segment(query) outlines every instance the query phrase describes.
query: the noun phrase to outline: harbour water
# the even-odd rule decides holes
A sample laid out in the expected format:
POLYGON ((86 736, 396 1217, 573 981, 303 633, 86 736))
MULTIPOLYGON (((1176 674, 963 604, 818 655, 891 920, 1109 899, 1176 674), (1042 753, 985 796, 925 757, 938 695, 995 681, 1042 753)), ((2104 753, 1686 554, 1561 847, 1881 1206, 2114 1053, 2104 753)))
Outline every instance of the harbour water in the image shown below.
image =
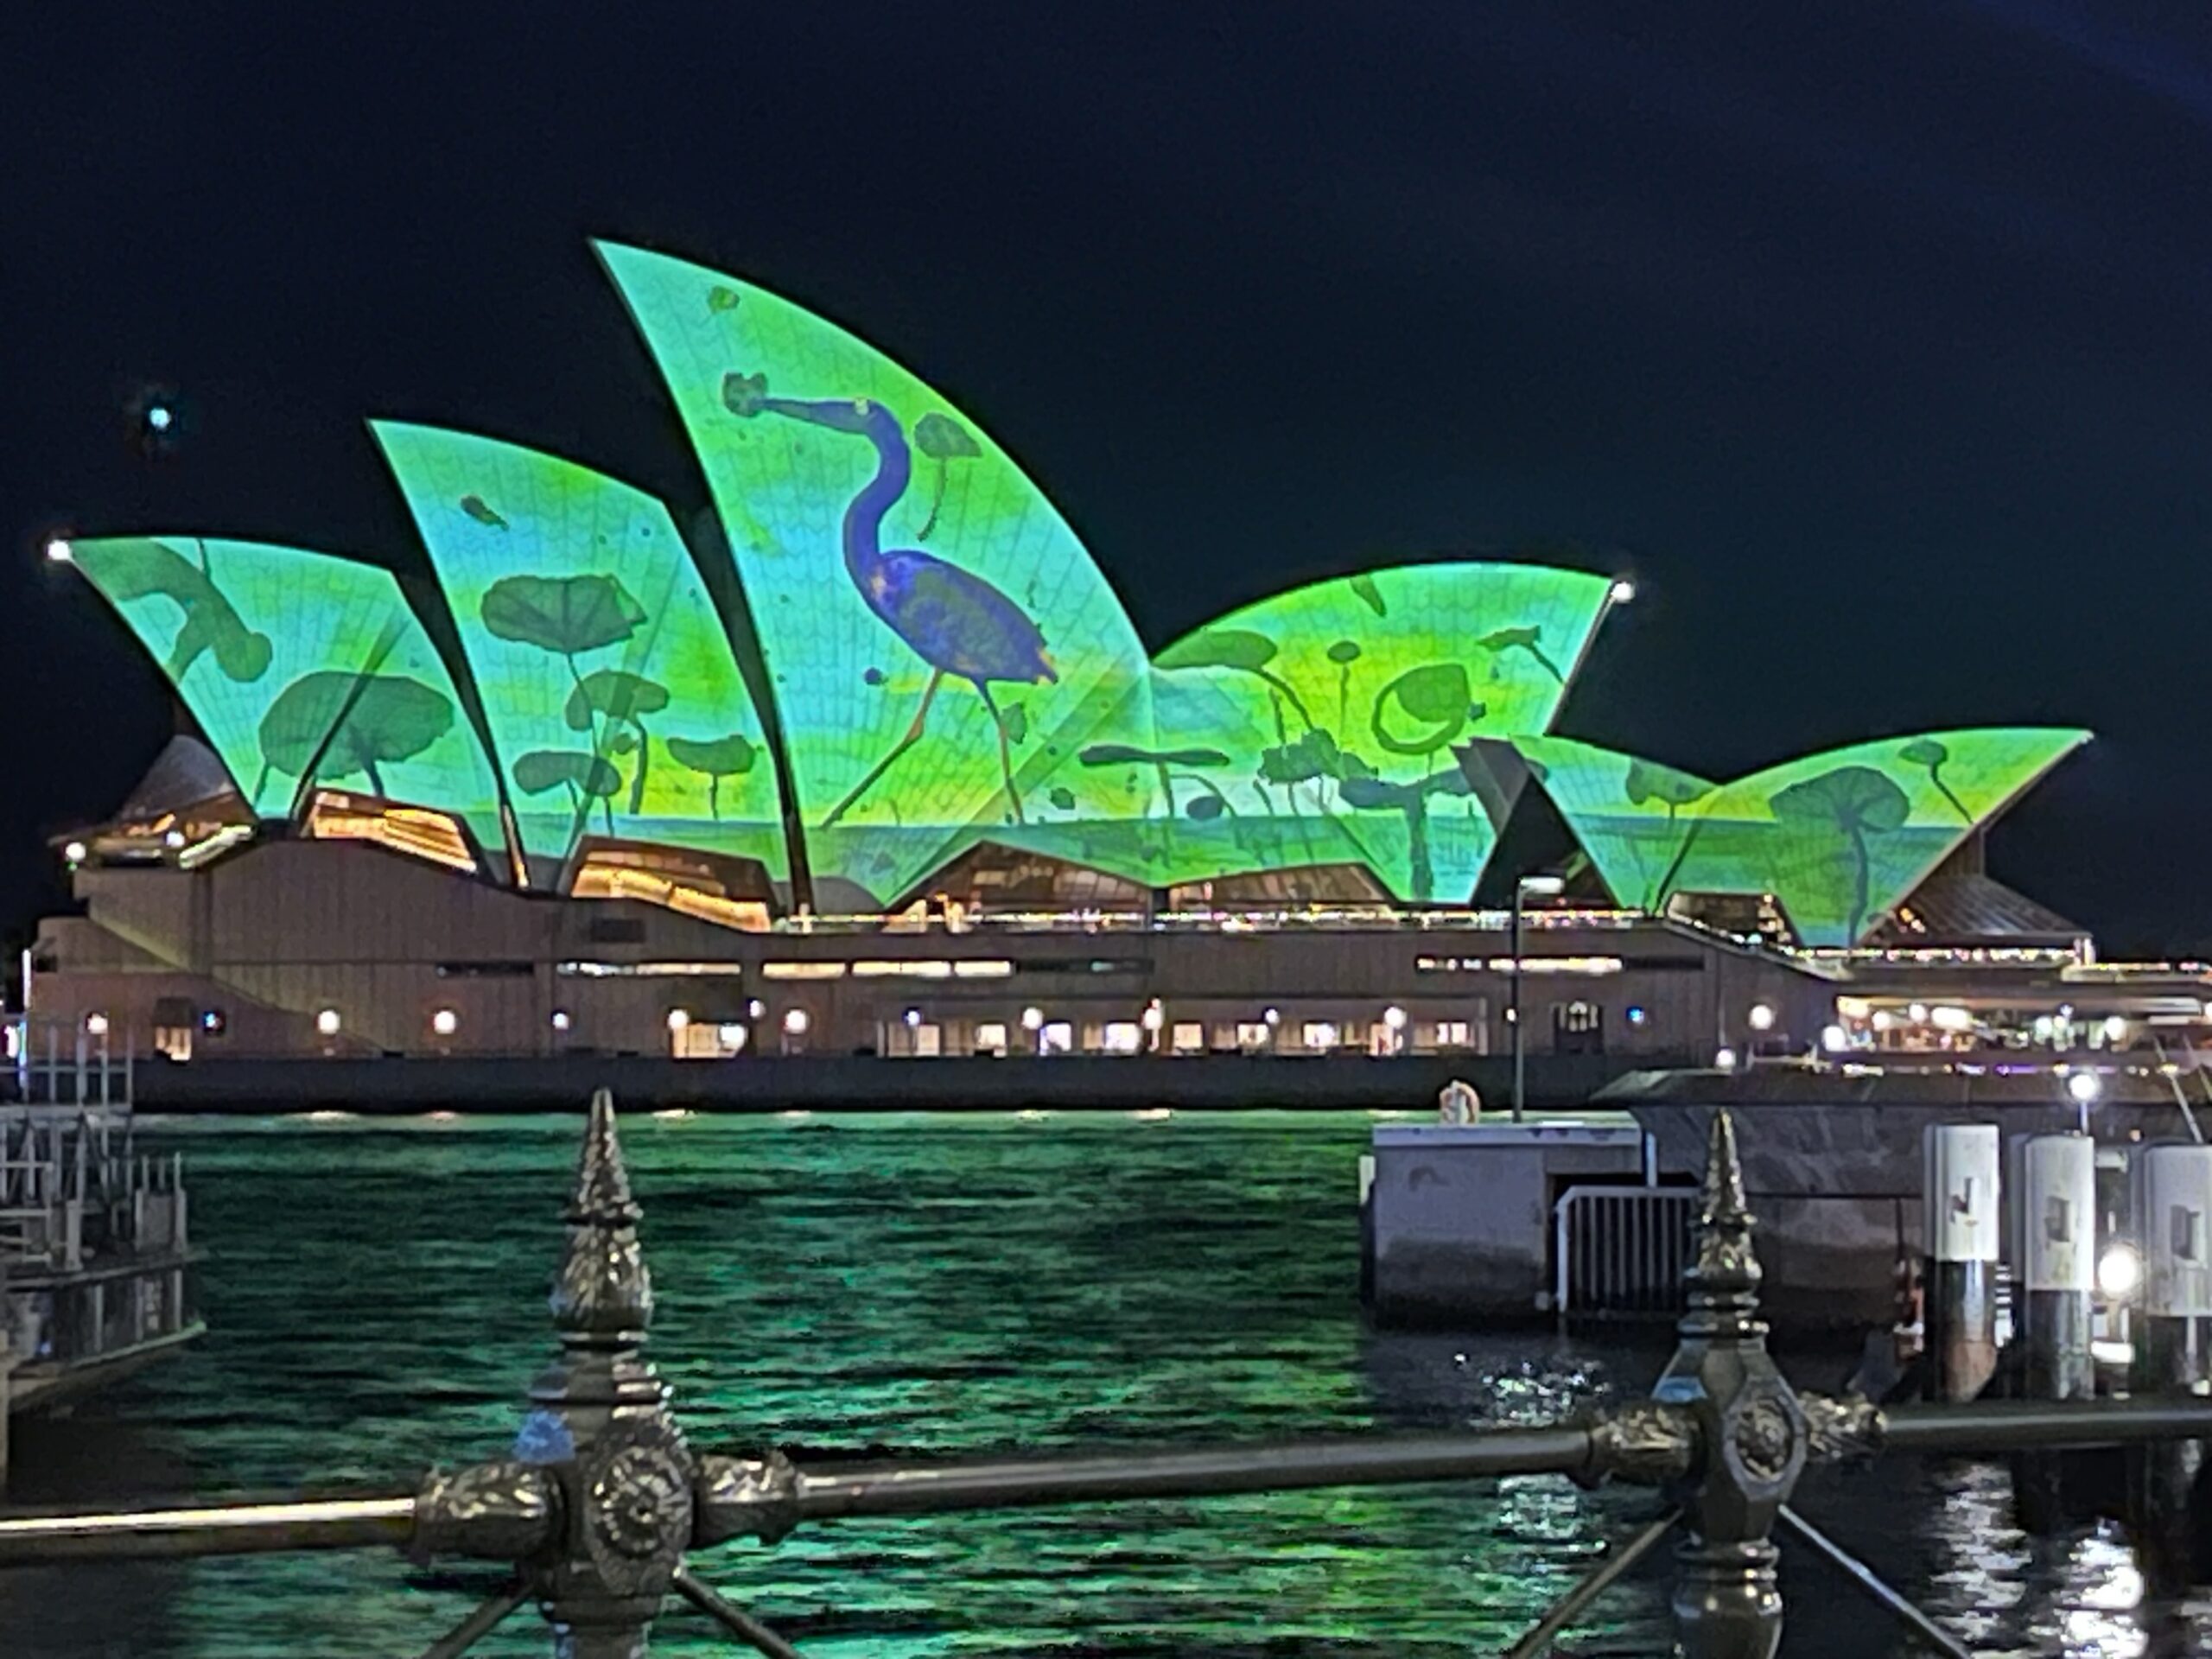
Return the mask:
MULTIPOLYGON (((659 1303, 652 1349, 698 1445, 919 1453, 1405 1429, 1545 1418, 1648 1382, 1663 1351, 1562 1343, 1542 1331, 1375 1336, 1359 1318, 1354 1167, 1371 1118, 1301 1114, 645 1116, 624 1126, 659 1303)), ((290 1117, 143 1125, 188 1155, 210 1335, 195 1350, 63 1421, 25 1424, 13 1502, 43 1506, 256 1489, 405 1485, 427 1465, 499 1455, 518 1418, 522 1388, 552 1351, 544 1298, 581 1119, 290 1117)), ((1396 1659, 1497 1651, 1655 1504, 1652 1496, 1537 1478, 1478 1486, 1252 1497, 814 1527, 769 1550, 739 1545, 708 1559, 704 1573, 819 1658, 962 1655, 1205 1656, 1205 1659, 1396 1659)), ((415 1652, 491 1586, 488 1572, 423 1573, 374 1553, 0 1573, 0 1655, 266 1659, 415 1652)), ((2190 1612, 2146 1613, 2126 1547, 2108 1534, 2037 1542, 2010 1530, 2000 1468, 1897 1462, 1808 1480, 1797 1504, 1986 1655, 2126 1656, 2202 1651, 2190 1612)), ((1857 1595, 1802 1555, 1785 1561, 1789 1659, 1854 1659, 1909 1651, 1857 1595)), ((1664 1556, 1610 1595, 1573 1650, 1617 1658, 1666 1652, 1664 1556)), ((726 1652, 696 1617, 671 1609, 656 1653, 726 1652)), ((488 1656, 546 1652, 543 1627, 524 1616, 477 1649, 488 1656)), ((1808 1386, 1834 1387, 1846 1363, 1811 1357, 1791 1367, 1808 1386)))

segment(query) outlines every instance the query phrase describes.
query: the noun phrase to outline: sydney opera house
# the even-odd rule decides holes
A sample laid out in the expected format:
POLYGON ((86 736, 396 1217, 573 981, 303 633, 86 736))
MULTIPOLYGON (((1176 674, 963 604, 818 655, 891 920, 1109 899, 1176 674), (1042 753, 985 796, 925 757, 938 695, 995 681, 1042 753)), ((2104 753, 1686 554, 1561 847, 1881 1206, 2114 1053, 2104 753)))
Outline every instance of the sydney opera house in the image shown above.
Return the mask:
POLYGON ((169 1058, 381 1054, 898 1055, 1499 1052, 1516 986, 1529 1051, 1710 1061, 1717 1052, 2117 1040, 2120 1027, 2202 1021, 2192 975, 2100 966, 2084 932, 1986 874, 1982 830, 2088 736, 2072 728, 1939 729, 1893 735, 1724 780, 1609 748, 1573 723, 1568 696, 1630 588, 1616 575, 1507 562, 1404 563, 1278 594, 1152 649, 1063 517, 982 428, 877 350, 769 290, 654 251, 602 245, 597 251, 661 371, 717 510, 686 527, 653 495, 551 454, 461 431, 375 422, 371 429, 421 539, 362 558, 192 533, 56 541, 173 683, 188 724, 115 817, 57 839, 83 913, 47 921, 26 970, 33 1015, 169 1058))

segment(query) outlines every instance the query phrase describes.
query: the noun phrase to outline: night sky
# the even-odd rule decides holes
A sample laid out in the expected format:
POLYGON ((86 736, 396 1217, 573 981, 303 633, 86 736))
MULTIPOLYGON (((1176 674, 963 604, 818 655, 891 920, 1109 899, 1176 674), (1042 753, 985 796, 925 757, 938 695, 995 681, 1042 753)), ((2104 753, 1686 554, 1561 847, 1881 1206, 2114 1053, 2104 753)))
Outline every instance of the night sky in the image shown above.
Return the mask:
POLYGON ((595 234, 661 247, 781 290, 882 346, 991 429, 1074 522, 1154 645, 1235 602, 1370 563, 1542 543, 1638 580, 1562 711, 1559 730, 1722 777, 1853 739, 1957 724, 2081 723, 2098 732, 1991 836, 1993 872, 2097 931, 2107 953, 2212 949, 2208 597, 2212 597, 2212 22, 2201 5, 1918 4, 1350 3, 849 6, 456 6, 468 19, 424 26, 429 9, 263 6, 7 7, 0 26, 0 578, 10 779, 0 796, 0 928, 18 940, 62 895, 43 838, 118 806, 176 718, 158 674, 86 584, 38 557, 48 531, 204 531, 345 552, 419 570, 423 556, 362 423, 384 415, 470 428, 562 453, 696 507, 702 490, 645 352, 585 245, 595 234), (148 382, 174 386, 184 414, 176 452, 150 465, 127 440, 126 402, 148 382))

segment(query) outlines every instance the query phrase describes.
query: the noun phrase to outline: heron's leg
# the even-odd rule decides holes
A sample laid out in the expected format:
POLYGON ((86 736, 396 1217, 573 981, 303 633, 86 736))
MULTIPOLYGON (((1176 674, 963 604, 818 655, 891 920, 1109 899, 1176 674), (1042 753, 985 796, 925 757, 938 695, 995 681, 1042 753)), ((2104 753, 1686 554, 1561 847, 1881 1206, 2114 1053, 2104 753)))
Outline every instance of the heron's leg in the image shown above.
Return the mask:
POLYGON ((931 705, 944 678, 944 670, 935 670, 928 682, 908 730, 828 814, 819 827, 825 829, 834 826, 884 774, 895 761, 921 737, 931 705))
POLYGON ((1010 757, 1010 747, 1002 716, 984 680, 974 682, 997 733, 998 747, 1006 791, 1014 822, 1020 824, 1026 822, 1020 797, 1014 783, 1010 757))

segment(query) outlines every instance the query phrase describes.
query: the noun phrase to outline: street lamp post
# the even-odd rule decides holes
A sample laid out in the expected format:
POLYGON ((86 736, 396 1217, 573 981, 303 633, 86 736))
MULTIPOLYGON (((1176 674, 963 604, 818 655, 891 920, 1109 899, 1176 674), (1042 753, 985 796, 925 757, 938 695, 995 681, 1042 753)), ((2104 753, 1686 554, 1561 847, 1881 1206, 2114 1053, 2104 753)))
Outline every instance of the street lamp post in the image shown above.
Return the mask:
POLYGON ((1522 1121, 1525 1100, 1525 1048, 1522 1031, 1521 1001, 1522 914, 1524 900, 1529 896, 1556 897, 1564 891, 1564 880, 1554 875, 1522 875, 1516 883, 1511 915, 1510 942, 1510 986, 1509 1022, 1510 1027, 1513 1070, 1511 1120, 1517 1124, 1522 1121))

